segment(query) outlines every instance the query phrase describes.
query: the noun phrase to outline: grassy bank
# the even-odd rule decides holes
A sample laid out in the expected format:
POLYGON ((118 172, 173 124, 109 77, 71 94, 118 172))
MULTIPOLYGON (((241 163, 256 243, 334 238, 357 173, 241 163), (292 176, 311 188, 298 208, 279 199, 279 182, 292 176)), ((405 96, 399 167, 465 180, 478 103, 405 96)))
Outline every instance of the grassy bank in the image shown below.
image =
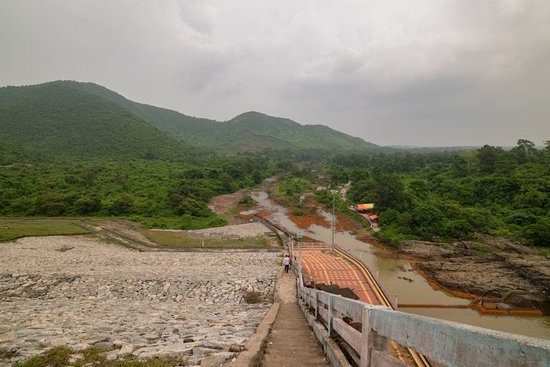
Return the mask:
POLYGON ((32 236, 65 235, 87 234, 89 231, 79 225, 78 226, 79 219, 65 219, 45 218, 41 219, 17 218, 4 218, 0 218, 0 241, 8 241, 23 237, 32 236))
POLYGON ((264 237, 236 238, 207 238, 203 239, 194 237, 190 237, 187 233, 172 231, 162 231, 147 229, 141 231, 147 238, 161 246, 171 248, 206 248, 229 249, 267 249, 271 247, 270 240, 264 237))

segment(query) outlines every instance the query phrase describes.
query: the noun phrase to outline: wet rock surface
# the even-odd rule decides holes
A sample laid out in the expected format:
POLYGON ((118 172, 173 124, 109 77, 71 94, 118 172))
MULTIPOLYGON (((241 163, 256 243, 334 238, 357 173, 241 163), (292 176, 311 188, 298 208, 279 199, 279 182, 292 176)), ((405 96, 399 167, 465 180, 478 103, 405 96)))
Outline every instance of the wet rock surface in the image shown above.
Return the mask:
POLYGON ((417 268, 424 272, 430 278, 448 289, 485 297, 503 297, 509 292, 522 291, 531 295, 527 297, 516 297, 509 300, 513 306, 524 307, 545 308, 550 294, 550 259, 536 254, 534 250, 528 247, 493 240, 494 243, 460 242, 451 244, 413 241, 405 241, 399 252, 422 260, 416 264, 417 268))
POLYGON ((113 359, 131 355, 146 357, 161 355, 186 356, 189 365, 198 365, 204 359, 208 361, 231 360, 242 348, 269 308, 279 267, 279 260, 276 253, 262 252, 219 252, 143 253, 104 243, 94 238, 82 236, 27 238, 0 245, 0 349, 14 352, 0 360, 0 366, 8 366, 16 361, 42 352, 55 346, 68 346, 78 351, 94 345, 113 349, 106 358, 113 359), (260 292, 268 301, 256 304, 246 304, 243 299, 245 292, 260 292))

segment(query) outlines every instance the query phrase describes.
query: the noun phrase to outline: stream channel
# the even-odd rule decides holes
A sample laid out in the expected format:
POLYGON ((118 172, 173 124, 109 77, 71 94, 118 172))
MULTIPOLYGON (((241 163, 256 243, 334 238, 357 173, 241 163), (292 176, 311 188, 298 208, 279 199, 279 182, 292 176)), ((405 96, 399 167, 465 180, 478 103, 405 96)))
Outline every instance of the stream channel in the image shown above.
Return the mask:
MULTIPOLYGON (((346 250, 366 265, 382 286, 388 297, 393 303, 396 297, 401 304, 420 304, 461 305, 468 304, 470 300, 456 297, 440 290, 435 290, 423 276, 411 269, 411 261, 398 258, 392 250, 380 248, 358 240, 348 232, 336 231, 335 236, 335 244, 346 250), (402 278, 413 279, 411 281, 402 278)), ((483 315, 472 309, 432 308, 399 308, 399 311, 406 312, 498 330, 510 333, 545 339, 550 339, 550 316, 536 317, 520 316, 505 316, 483 315)), ((265 191, 255 191, 251 195, 261 208, 272 213, 268 218, 293 233, 301 231, 287 216, 287 209, 272 202, 265 191)), ((332 242, 332 229, 316 225, 312 225, 303 234, 312 239, 328 243, 332 242)), ((328 213, 321 213, 326 217, 332 219, 332 215, 328 213)))

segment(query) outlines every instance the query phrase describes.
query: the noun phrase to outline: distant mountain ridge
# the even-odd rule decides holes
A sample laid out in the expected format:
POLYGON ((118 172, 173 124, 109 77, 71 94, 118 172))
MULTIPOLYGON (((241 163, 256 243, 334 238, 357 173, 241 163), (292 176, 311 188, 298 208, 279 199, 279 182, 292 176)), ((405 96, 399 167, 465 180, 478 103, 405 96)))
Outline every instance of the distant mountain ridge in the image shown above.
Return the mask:
POLYGON ((379 146, 337 131, 323 125, 302 125, 289 119, 269 116, 258 112, 246 112, 226 122, 221 122, 209 119, 192 117, 175 111, 130 101, 116 93, 94 83, 66 82, 77 84, 91 93, 102 96, 129 109, 161 130, 169 133, 191 144, 207 147, 230 152, 261 151, 267 148, 276 150, 287 149, 325 149, 370 151, 381 150, 379 146))
POLYGON ((0 137, 8 142, 55 153, 56 150, 75 156, 115 156, 139 158, 147 157, 154 158, 182 157, 192 146, 209 149, 222 153, 259 152, 266 150, 313 150, 370 152, 383 150, 379 146, 337 131, 322 125, 303 125, 288 119, 273 117, 257 112, 246 112, 226 122, 193 117, 171 110, 134 102, 113 91, 96 84, 71 81, 56 81, 37 85, 0 88, 0 137))

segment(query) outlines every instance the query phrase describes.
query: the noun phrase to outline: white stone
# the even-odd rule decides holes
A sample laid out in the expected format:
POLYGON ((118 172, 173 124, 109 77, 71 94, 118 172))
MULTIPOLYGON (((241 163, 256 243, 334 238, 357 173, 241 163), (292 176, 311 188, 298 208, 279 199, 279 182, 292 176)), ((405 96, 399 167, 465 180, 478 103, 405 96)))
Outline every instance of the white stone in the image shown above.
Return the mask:
POLYGON ((133 344, 128 343, 124 343, 118 353, 118 356, 121 357, 125 357, 129 355, 133 352, 135 348, 133 344))
MULTIPOLYGON (((249 338, 269 308, 270 304, 250 305, 242 302, 242 289, 252 288, 263 293, 272 293, 274 280, 281 265, 276 253, 217 252, 145 253, 129 251, 122 247, 103 243, 88 237, 32 237, 0 244, 2 259, 0 263, 0 289, 4 292, 0 302, 0 340, 7 346, 17 348, 24 357, 38 354, 53 345, 68 345, 80 351, 91 345, 121 348, 111 352, 111 357, 119 356, 122 351, 138 356, 153 356, 168 353, 188 355, 204 341, 220 346, 241 345, 249 338), (74 248, 63 256, 54 249, 66 245, 74 248), (38 279, 48 294, 42 297, 35 284, 38 279), (30 282, 31 293, 23 292, 22 286, 30 282), (22 247, 36 248, 31 255, 22 247), (165 290, 168 283, 170 296, 165 290), (184 343, 187 338, 194 341, 184 343)), ((219 350, 205 348, 196 352, 204 355, 221 352, 219 350)), ((200 356, 189 356, 190 363, 200 363, 200 356)))

